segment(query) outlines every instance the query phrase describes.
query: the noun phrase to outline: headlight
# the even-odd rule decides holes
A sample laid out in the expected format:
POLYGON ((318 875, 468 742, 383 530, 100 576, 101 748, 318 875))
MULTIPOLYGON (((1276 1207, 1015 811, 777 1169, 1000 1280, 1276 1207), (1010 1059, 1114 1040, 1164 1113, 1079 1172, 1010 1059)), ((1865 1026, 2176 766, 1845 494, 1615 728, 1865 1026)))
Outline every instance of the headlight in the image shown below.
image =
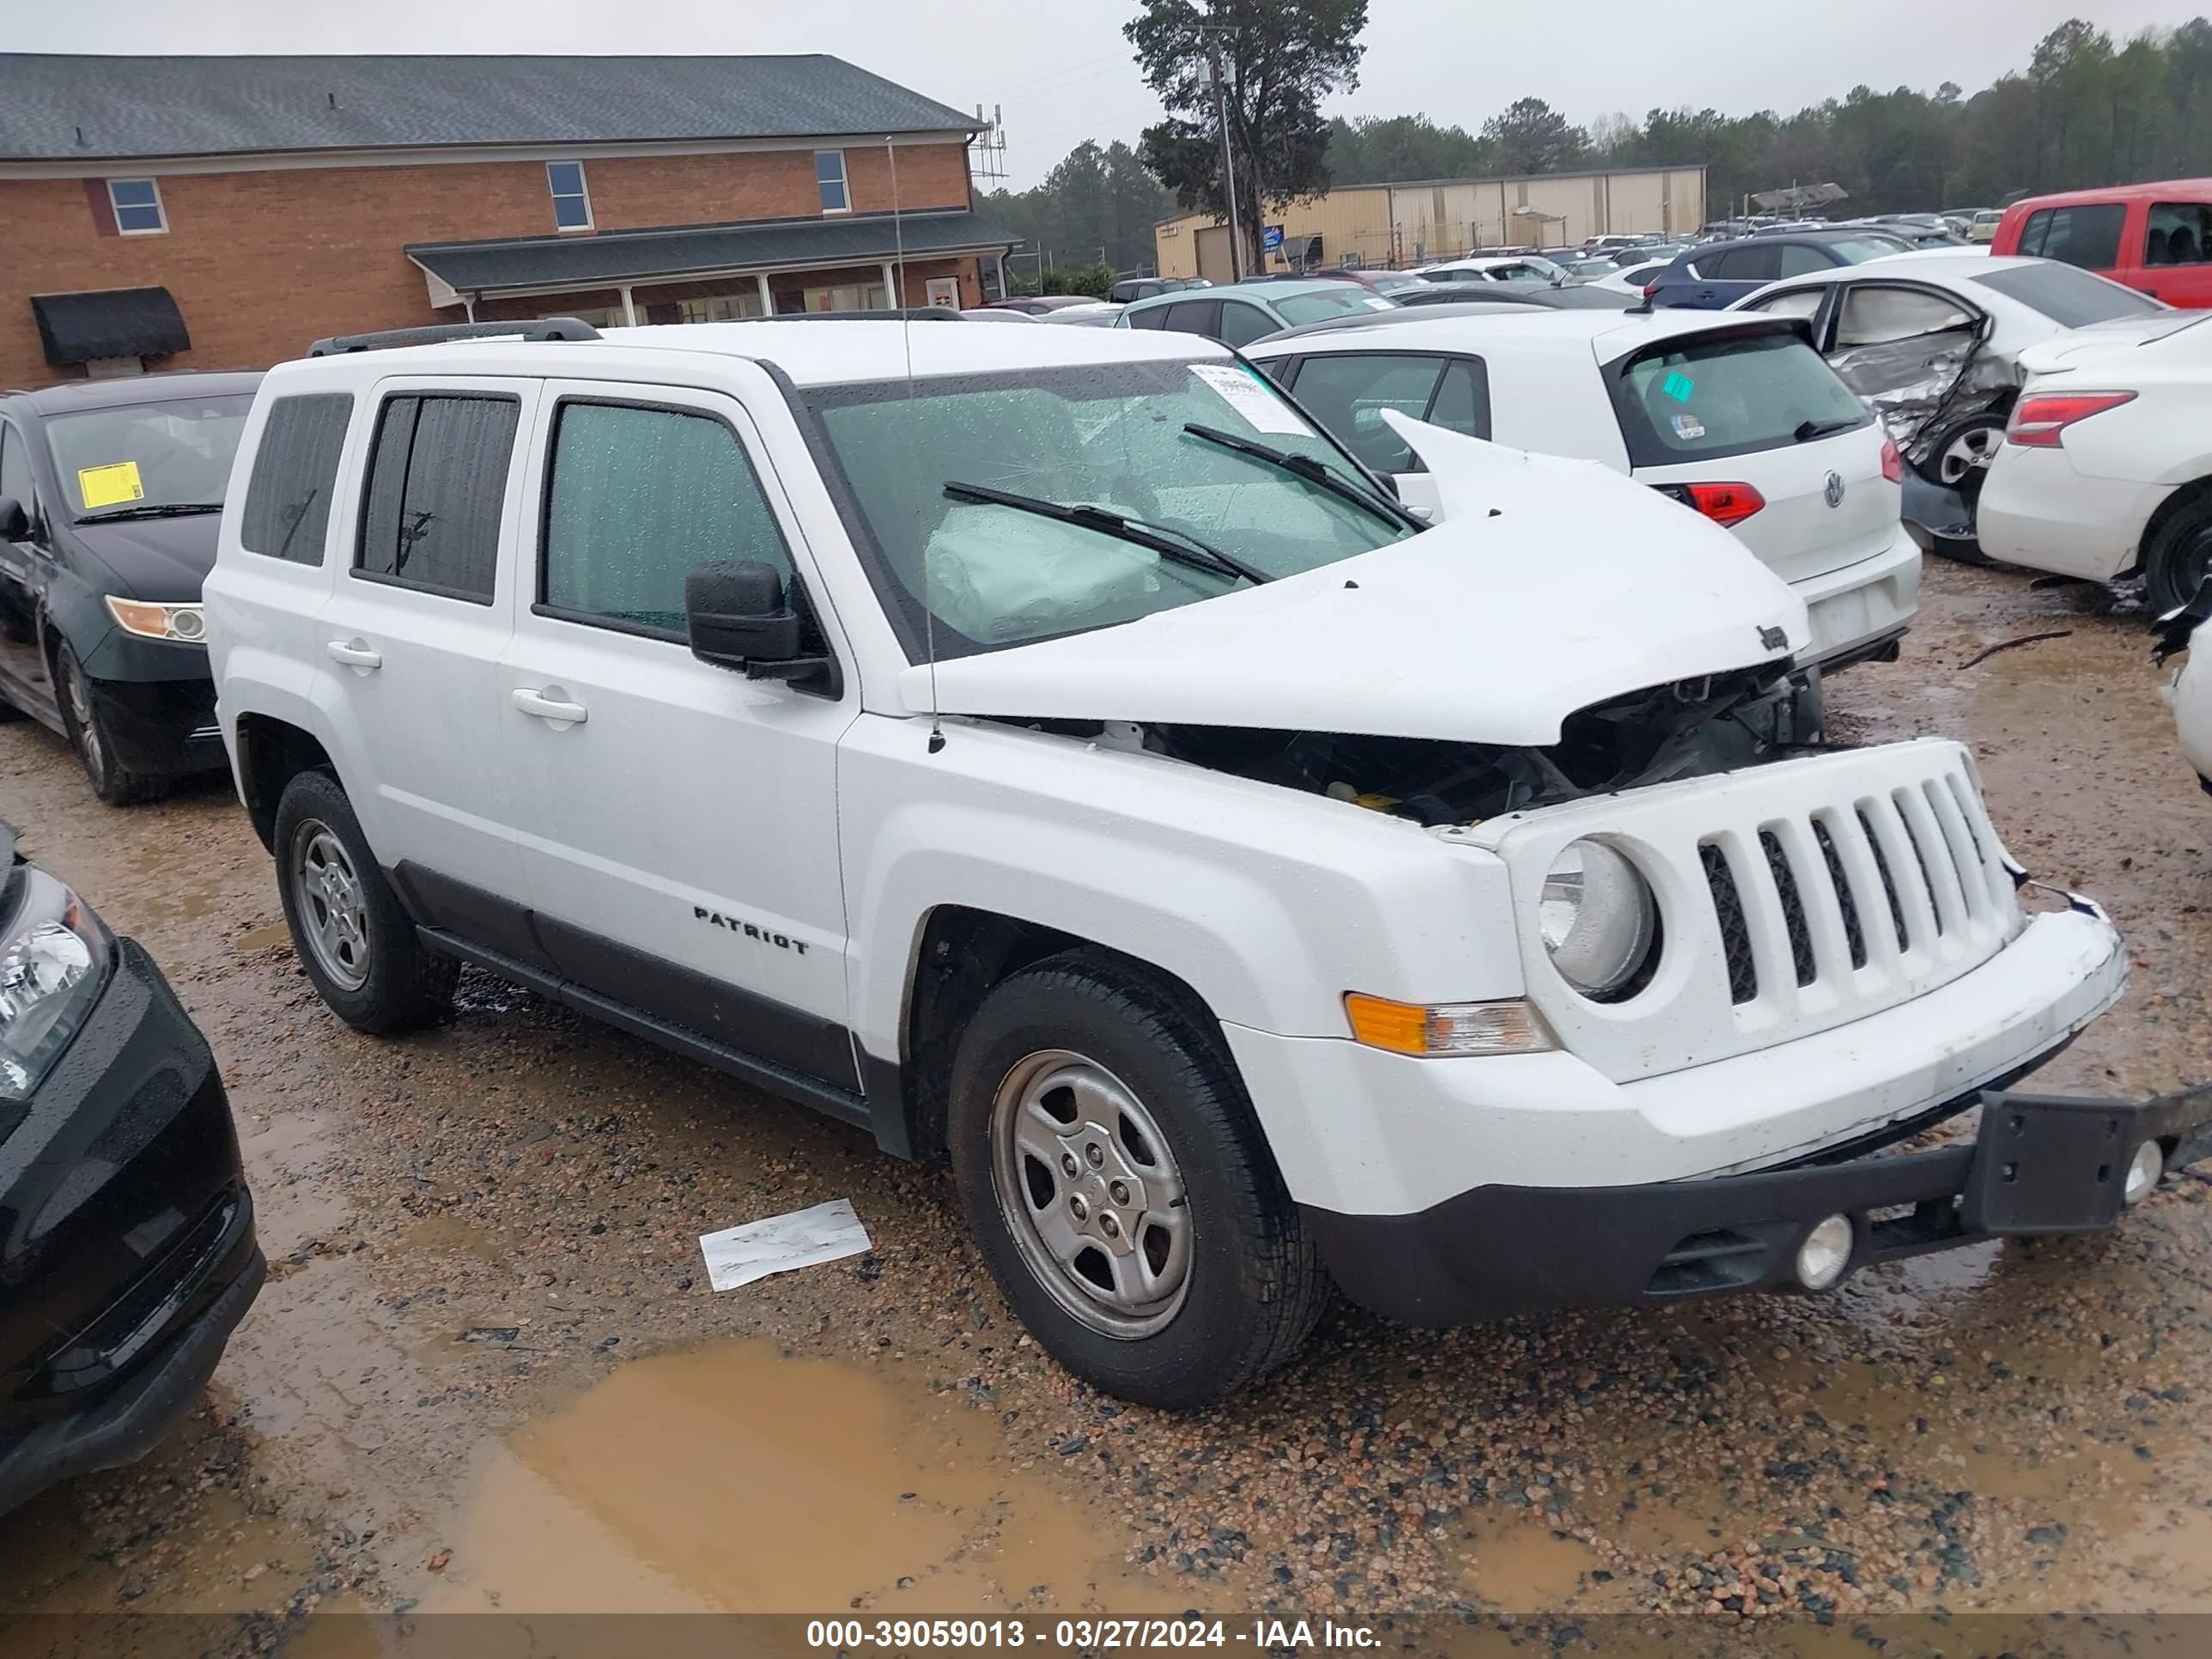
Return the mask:
POLYGON ((0 924, 0 1103, 27 1099, 82 1024, 97 998, 110 966, 112 939, 94 914, 64 884, 33 866, 17 868, 12 912, 0 924))
POLYGON ((1648 882, 1626 857, 1601 842, 1580 838, 1562 849, 1545 878, 1539 908, 1540 933, 1554 967, 1575 989, 1596 999, 1620 991, 1644 970, 1656 949, 1659 920, 1656 902, 1648 882))
POLYGON ((138 636, 197 643, 204 641, 205 630, 203 605, 196 602, 172 604, 142 602, 109 595, 105 602, 115 621, 126 631, 138 636))

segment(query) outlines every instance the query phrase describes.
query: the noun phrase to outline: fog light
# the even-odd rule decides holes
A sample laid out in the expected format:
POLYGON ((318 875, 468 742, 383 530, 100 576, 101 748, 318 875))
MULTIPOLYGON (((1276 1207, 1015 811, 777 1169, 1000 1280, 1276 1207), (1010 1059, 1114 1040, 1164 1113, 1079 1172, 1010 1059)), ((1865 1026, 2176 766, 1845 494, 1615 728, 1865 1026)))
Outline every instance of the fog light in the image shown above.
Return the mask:
POLYGON ((2137 1147, 2128 1168, 2124 1186, 2124 1204, 2135 1206, 2154 1189, 2163 1173, 2164 1164, 2161 1149, 2155 1140, 2146 1140, 2137 1147))
POLYGON ((1855 1230, 1849 1217, 1837 1213, 1821 1220, 1814 1226, 1796 1252, 1794 1272, 1799 1283, 1808 1291, 1826 1291, 1841 1280, 1850 1262, 1855 1242, 1855 1230))

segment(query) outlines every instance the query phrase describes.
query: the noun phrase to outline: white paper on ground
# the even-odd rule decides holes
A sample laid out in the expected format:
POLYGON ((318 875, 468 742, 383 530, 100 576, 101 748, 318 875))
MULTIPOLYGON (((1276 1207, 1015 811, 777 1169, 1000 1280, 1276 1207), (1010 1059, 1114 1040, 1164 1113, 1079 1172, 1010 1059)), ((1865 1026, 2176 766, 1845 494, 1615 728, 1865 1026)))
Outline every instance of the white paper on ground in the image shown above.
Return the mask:
POLYGON ((699 1240, 714 1291, 734 1289, 774 1273, 826 1263, 868 1251, 872 1243, 848 1200, 840 1200, 702 1236, 699 1240))

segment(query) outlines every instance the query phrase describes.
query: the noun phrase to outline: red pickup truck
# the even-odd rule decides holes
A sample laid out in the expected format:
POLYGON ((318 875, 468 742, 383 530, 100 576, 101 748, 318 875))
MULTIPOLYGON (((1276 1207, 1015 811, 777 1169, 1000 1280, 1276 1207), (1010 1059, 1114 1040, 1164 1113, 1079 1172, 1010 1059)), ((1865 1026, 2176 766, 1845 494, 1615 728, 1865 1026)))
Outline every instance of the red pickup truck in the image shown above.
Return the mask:
POLYGON ((2047 257, 2092 270, 2179 307, 2212 308, 2212 178, 2079 191, 2026 198, 2007 208, 1991 243, 1991 253, 2047 257))

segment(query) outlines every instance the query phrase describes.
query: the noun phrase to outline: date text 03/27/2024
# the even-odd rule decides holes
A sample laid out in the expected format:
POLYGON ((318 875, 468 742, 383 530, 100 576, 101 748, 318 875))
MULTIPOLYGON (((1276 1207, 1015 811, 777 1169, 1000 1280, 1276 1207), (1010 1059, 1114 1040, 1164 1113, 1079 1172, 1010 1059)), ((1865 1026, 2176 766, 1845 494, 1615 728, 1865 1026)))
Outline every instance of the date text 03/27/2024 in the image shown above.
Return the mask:
POLYGON ((843 1651, 1023 1648, 1032 1644, 1085 1653, 1114 1650, 1224 1648, 1235 1644, 1262 1653, 1299 1653, 1316 1649, 1366 1649, 1378 1646, 1377 1634, 1366 1626, 1279 1619, 1253 1620, 1241 1628, 1232 1622, 1200 1617, 1135 1619, 1088 1618, 1030 1620, 1018 1617, 983 1619, 810 1620, 805 1634, 809 1647, 843 1651))

